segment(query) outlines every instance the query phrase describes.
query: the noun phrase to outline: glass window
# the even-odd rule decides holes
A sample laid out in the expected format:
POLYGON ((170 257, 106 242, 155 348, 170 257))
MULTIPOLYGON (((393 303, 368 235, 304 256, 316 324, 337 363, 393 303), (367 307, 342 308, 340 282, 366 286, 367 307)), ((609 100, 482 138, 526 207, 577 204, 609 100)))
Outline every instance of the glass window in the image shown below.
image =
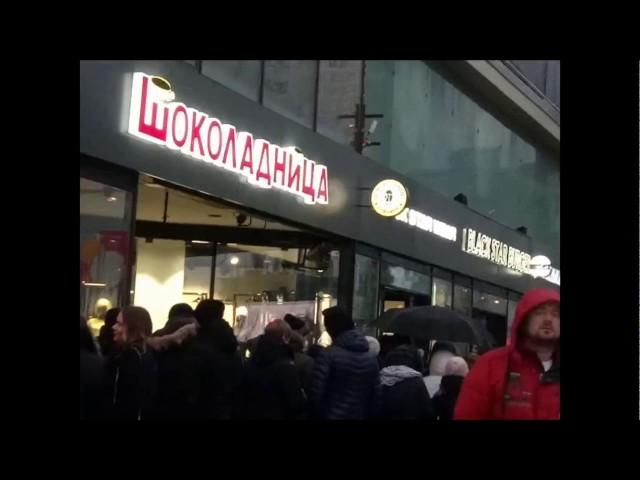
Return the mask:
POLYGON ((353 316, 355 324, 370 334, 370 331, 364 326, 377 318, 378 292, 379 286, 379 263, 377 259, 358 254, 356 254, 355 259, 354 291, 353 304, 353 316))
POLYGON ((339 115, 354 115, 356 106, 360 101, 361 76, 362 60, 322 60, 319 65, 318 103, 317 122, 317 132, 341 144, 350 145, 354 138, 353 119, 340 119, 339 115))
POLYGON ((339 251, 331 251, 327 269, 319 270, 299 267, 300 250, 250 245, 227 244, 217 246, 214 288, 214 298, 222 300, 226 304, 225 319, 233 326, 239 341, 243 343, 263 333, 266 324, 289 313, 300 317, 306 320, 316 339, 324 332, 323 318, 320 312, 324 309, 337 304, 337 297, 339 266, 339 251))
POLYGON ((454 278, 454 290, 453 309, 466 315, 471 317, 472 313, 472 296, 471 281, 469 278, 456 275, 454 278))
POLYGON ((256 60, 202 60, 202 74, 210 78, 252 100, 258 101, 260 84, 261 68, 261 62, 256 60))
POLYGON ((154 331, 164 327, 166 323, 169 310, 174 304, 184 302, 184 296, 185 244, 184 240, 154 239, 137 238, 136 257, 136 272, 134 288, 134 303, 147 309, 150 314, 154 331))
POLYGON ((438 278, 434 276, 433 281, 433 289, 432 295, 433 301, 433 305, 449 308, 452 308, 452 282, 438 278))
POLYGON ((504 293, 500 292, 496 292, 492 289, 490 290, 483 288, 481 282, 474 282, 475 287, 474 291, 473 304, 474 308, 505 316, 507 315, 507 297, 506 290, 504 293))
POLYGON ((449 308, 452 308, 453 287, 452 280, 453 275, 449 272, 435 267, 432 272, 433 276, 432 297, 432 304, 438 306, 449 308))
POLYGON ((126 289, 130 254, 130 230, 132 210, 132 193, 81 177, 80 182, 80 314, 87 319, 92 332, 96 337, 104 321, 104 315, 109 308, 122 305, 127 297, 126 289))
POLYGON ((136 270, 134 292, 135 304, 142 306, 149 311, 152 321, 153 330, 155 331, 165 326, 170 308, 177 303, 188 303, 194 308, 201 299, 209 298, 210 292, 213 261, 213 243, 195 242, 181 240, 137 238, 136 270))
POLYGON ((382 269, 382 285, 391 286, 418 293, 426 294, 430 294, 431 290, 431 280, 430 275, 411 270, 401 266, 396 266, 383 262, 382 269))
POLYGON ((312 128, 313 124, 317 62, 306 60, 269 60, 265 62, 263 105, 272 110, 307 127, 312 128))
POLYGON ((473 318, 480 319, 488 333, 493 347, 502 346, 506 345, 507 335, 507 291, 503 289, 486 284, 484 282, 474 281, 473 310, 473 318))
POLYGON ((182 296, 183 294, 183 302, 191 304, 194 308, 200 300, 209 298, 211 287, 213 260, 213 253, 214 245, 210 242, 196 240, 186 243, 185 249, 184 282, 182 296))

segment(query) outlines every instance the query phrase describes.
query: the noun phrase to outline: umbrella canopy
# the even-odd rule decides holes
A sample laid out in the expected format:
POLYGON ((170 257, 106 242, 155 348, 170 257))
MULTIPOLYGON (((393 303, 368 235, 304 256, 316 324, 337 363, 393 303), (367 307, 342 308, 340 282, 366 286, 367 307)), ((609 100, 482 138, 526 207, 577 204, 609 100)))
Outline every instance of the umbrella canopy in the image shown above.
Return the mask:
POLYGON ((416 307, 389 310, 382 315, 374 322, 374 326, 385 332, 390 332, 415 338, 468 343, 482 345, 486 344, 486 333, 482 325, 461 313, 447 308, 436 306, 422 306, 416 307))

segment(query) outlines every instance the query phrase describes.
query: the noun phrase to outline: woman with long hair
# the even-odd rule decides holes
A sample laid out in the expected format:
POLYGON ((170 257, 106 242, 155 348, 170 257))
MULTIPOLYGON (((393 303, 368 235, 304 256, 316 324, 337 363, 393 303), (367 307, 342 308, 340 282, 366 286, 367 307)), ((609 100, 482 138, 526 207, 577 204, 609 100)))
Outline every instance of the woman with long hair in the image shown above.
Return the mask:
POLYGON ((114 341, 117 346, 116 352, 107 360, 108 389, 111 417, 117 419, 142 420, 153 415, 155 397, 157 386, 157 367, 153 352, 147 347, 147 340, 152 334, 152 324, 150 316, 147 310, 141 307, 133 306, 127 306, 122 309, 117 316, 116 322, 113 328, 114 341))

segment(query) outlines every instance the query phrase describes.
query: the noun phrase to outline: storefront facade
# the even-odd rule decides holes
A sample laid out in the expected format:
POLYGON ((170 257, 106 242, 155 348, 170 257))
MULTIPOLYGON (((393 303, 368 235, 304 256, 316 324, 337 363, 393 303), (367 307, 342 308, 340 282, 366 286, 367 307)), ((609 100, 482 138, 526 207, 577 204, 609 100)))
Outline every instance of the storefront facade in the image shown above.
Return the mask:
POLYGON ((185 301, 221 294, 233 309, 228 320, 233 323, 259 302, 268 303, 273 313, 289 304, 317 320, 317 310, 336 303, 350 310, 362 328, 386 308, 433 303, 474 314, 482 312, 488 323, 496 321, 496 343, 504 343, 507 324, 519 295, 535 285, 559 287, 559 259, 552 258, 531 238, 503 226, 351 150, 265 108, 200 75, 181 61, 121 61, 80 63, 81 260, 81 314, 95 316, 96 303, 125 304, 131 301, 144 306, 154 301, 162 303, 152 314, 155 329, 164 324, 168 304, 177 300, 167 293, 179 288, 185 301), (255 291, 276 291, 276 286, 256 283, 257 276, 275 278, 273 258, 287 271, 281 293, 254 299, 255 291), (229 262, 235 269, 244 262, 243 254, 253 263, 252 290, 245 283, 233 284, 234 271, 225 272, 229 262), (399 182, 407 196, 396 206, 398 192, 374 187, 390 179, 399 182), (205 223, 190 215, 209 201, 222 213, 209 213, 205 223), (209 266, 201 279, 190 281, 186 272, 197 271, 199 263, 209 266), (160 259, 169 256, 181 264, 173 271, 160 259), (539 269, 533 272, 530 258, 545 256, 539 269), (385 211, 385 203, 398 208, 398 212, 385 211), (200 259, 186 269, 185 259, 200 259), (166 280, 148 279, 152 271, 166 280), (225 221, 226 215, 233 215, 236 223, 225 221))

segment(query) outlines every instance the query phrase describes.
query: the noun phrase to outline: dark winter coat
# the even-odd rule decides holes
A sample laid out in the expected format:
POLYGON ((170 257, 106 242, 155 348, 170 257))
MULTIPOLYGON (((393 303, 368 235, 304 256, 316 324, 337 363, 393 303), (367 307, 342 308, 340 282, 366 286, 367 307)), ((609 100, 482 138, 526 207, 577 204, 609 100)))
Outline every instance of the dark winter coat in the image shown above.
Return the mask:
POLYGON ((294 364, 302 387, 306 395, 309 395, 313 378, 314 360, 308 355, 302 352, 294 352, 294 364))
POLYGON ((435 412, 421 373, 404 365, 394 365, 384 368, 381 372, 382 394, 382 406, 380 415, 381 419, 396 420, 435 420, 435 412))
POLYGON ((103 380, 104 378, 104 363, 102 358, 96 353, 84 350, 80 350, 80 419, 96 419, 101 417, 104 398, 103 380))
POLYGON ((290 348, 279 339, 266 335, 262 335, 257 342, 254 353, 245 367, 241 391, 238 400, 237 418, 255 420, 278 420, 303 418, 306 411, 306 399, 303 393, 294 361, 294 355, 290 348))
POLYGON ((230 419, 234 400, 241 380, 242 362, 237 351, 237 343, 233 332, 226 322, 222 320, 229 328, 219 325, 199 327, 197 336, 183 344, 184 350, 180 355, 173 374, 177 378, 181 378, 180 382, 184 382, 183 388, 185 401, 185 414, 188 418, 207 419, 230 419))
POLYGON ((207 344, 223 353, 236 353, 238 348, 238 343, 232 328, 224 319, 217 319, 219 320, 212 321, 201 327, 199 329, 203 334, 201 338, 207 337, 207 344))
POLYGON ((321 419, 362 419, 371 418, 376 415, 379 408, 381 391, 378 364, 375 358, 368 353, 369 346, 364 336, 354 330, 348 330, 337 337, 334 343, 326 349, 321 350, 315 361, 310 395, 315 416, 321 419))
POLYGON ((433 399, 433 404, 439 420, 452 420, 453 418, 455 407, 464 378, 457 375, 446 375, 442 377, 439 390, 435 395, 433 399))
POLYGON ((113 338, 114 333, 113 331, 113 327, 105 325, 103 325, 99 331, 98 340, 97 340, 99 345, 101 354, 105 358, 112 356, 114 354, 117 347, 113 338))
POLYGON ((106 382, 105 389, 107 396, 107 414, 109 418, 127 420, 143 420, 153 417, 157 390, 157 365, 152 351, 148 349, 144 351, 140 348, 127 346, 108 359, 106 365, 106 382))
POLYGON ((192 418, 193 410, 193 392, 198 392, 196 372, 191 368, 189 349, 185 347, 186 343, 197 335, 197 326, 193 324, 188 324, 169 335, 157 336, 148 339, 149 346, 154 350, 158 367, 158 387, 156 403, 156 418, 163 419, 185 419, 192 418))
POLYGON ((304 353, 304 339, 299 335, 292 335, 289 343, 294 355, 294 362, 301 384, 306 395, 308 396, 310 391, 313 373, 314 361, 312 357, 304 353))

